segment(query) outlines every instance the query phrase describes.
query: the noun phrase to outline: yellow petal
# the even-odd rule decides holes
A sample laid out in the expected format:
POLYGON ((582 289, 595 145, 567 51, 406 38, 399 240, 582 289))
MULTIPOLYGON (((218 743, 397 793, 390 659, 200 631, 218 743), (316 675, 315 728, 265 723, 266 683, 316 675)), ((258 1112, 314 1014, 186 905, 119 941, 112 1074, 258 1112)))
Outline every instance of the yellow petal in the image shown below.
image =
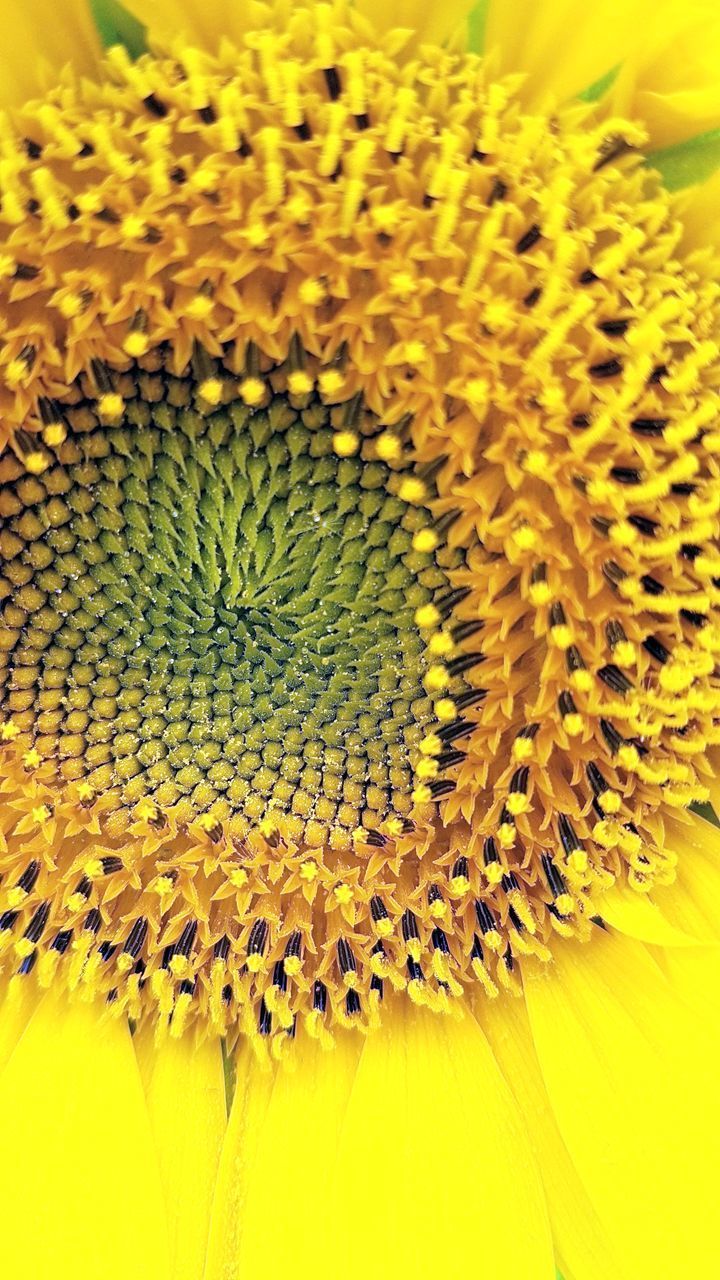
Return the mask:
POLYGON ((720 126, 720 19, 715 1, 695 0, 691 5, 670 4, 663 13, 662 20, 649 22, 644 36, 625 63, 613 92, 613 101, 617 109, 641 119, 648 128, 653 149, 665 147, 720 126))
POLYGON ((707 1273, 716 1254, 714 1207, 720 1137, 720 1110, 715 1076, 719 1035, 706 1019, 699 1019, 674 990, 641 943, 599 931, 588 945, 568 944, 558 948, 554 965, 526 976, 525 989, 529 1017, 540 1065, 561 1133, 602 1224, 632 1275, 664 1280, 707 1273))
POLYGON ((169 1280, 165 1215, 149 1123, 127 1022, 101 1014, 95 1006, 69 1001, 52 991, 44 997, 0 1077, 0 1112, 4 1152, 0 1168, 0 1202, 3 1214, 3 1274, 15 1280, 122 1280, 169 1280))
POLYGON ((659 907, 648 894, 634 890, 630 886, 617 883, 594 903, 599 915, 608 923, 621 932, 651 944, 662 946, 695 946, 698 940, 670 922, 659 907))
POLYGON ((379 32, 400 28, 412 30, 422 39, 430 42, 441 43, 449 37, 467 17, 474 5, 472 0, 448 0, 444 3, 420 3, 416 0, 358 0, 356 8, 368 18, 379 32))
POLYGON ((0 1008, 0 1071, 8 1060, 23 1032, 40 998, 33 980, 15 975, 8 983, 2 997, 0 1008))
POLYGON ((632 1280, 616 1256, 558 1130, 537 1060, 524 1002, 518 999, 507 998, 498 1000, 481 999, 476 1002, 476 1015, 489 1041, 491 1048, 520 1109, 541 1174, 548 1205, 558 1264, 565 1280, 632 1280))
POLYGON ((349 1098, 360 1048, 358 1036, 345 1034, 334 1050, 326 1051, 315 1040, 300 1040, 274 1077, 267 1067, 245 1054, 238 1065, 237 1089, 221 1162, 205 1280, 239 1280, 267 1273, 268 1259, 276 1276, 312 1276, 314 1280, 327 1280, 338 1275, 339 1257, 344 1255, 348 1242, 341 1244, 342 1254, 337 1256, 327 1234, 333 1167, 340 1125, 349 1098))
POLYGON ((416 1007, 404 999, 387 1010, 382 1029, 367 1037, 341 1136, 330 1220, 339 1224, 338 1250, 346 1238, 342 1280, 390 1280, 407 1275, 419 1280, 488 1274, 495 1280, 549 1280, 555 1272, 546 1206, 532 1152, 516 1108, 479 1025, 469 1015, 458 1021, 416 1007), (347 1241, 347 1214, 358 1227, 353 1240, 347 1241))
POLYGON ((0 106, 18 105, 38 95, 47 84, 52 83, 64 65, 70 65, 79 72, 90 74, 98 68, 101 52, 98 36, 86 0, 63 0, 60 6, 56 0, 25 0, 24 4, 11 0, 0 0, 0 17, 3 34, 2 73, 0 80, 0 106))
POLYGON ((262 6, 252 0, 177 0, 153 0, 151 5, 142 0, 122 0, 123 6, 147 28, 150 39, 171 44, 179 37, 206 49, 217 50, 223 35, 237 42, 252 25, 255 18, 262 27, 262 6))
POLYGON ((666 844, 678 858, 676 881, 672 885, 654 890, 653 896, 664 917, 673 925, 698 941, 710 943, 720 941, 720 828, 697 815, 687 814, 681 819, 672 816, 666 819, 666 844))
POLYGON ((573 0, 490 0, 486 31, 485 51, 496 59, 495 65, 503 72, 526 72, 527 78, 524 92, 527 100, 535 104, 554 98, 561 101, 585 89, 619 64, 645 37, 647 16, 652 13, 655 23, 660 21, 659 8, 648 0, 598 0, 592 4, 580 4, 573 0))
POLYGON ((218 1038, 206 1038, 196 1042, 193 1033, 178 1038, 167 1036, 157 1042, 151 1029, 141 1032, 139 1045, 144 1067, 142 1073, 151 1125, 156 1145, 167 1212, 171 1273, 173 1280, 198 1280, 202 1275, 206 1252, 211 1208, 221 1147, 226 1125, 226 1107, 222 1055, 218 1038))

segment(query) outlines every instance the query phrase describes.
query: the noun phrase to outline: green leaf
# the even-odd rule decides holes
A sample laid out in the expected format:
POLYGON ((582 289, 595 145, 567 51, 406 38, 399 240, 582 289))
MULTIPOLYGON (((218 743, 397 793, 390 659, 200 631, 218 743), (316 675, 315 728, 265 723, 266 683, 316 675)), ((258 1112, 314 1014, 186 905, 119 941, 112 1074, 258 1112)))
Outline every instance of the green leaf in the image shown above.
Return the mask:
POLYGON ((589 103, 596 102, 604 96, 607 91, 611 88, 619 73, 621 64, 618 63, 584 90, 577 95, 582 100, 589 103))
POLYGON ((660 172, 665 187, 672 192, 706 180, 720 167, 720 129, 713 129, 675 145, 650 153, 647 158, 649 164, 660 172))
POLYGON ((117 0, 90 0, 90 8, 101 42, 105 48, 118 44, 123 45, 134 60, 147 50, 147 28, 137 19, 117 0))
POLYGON ((479 0, 468 16, 468 50, 475 53, 483 53, 485 45, 485 35, 487 18, 489 6, 489 0, 479 0))

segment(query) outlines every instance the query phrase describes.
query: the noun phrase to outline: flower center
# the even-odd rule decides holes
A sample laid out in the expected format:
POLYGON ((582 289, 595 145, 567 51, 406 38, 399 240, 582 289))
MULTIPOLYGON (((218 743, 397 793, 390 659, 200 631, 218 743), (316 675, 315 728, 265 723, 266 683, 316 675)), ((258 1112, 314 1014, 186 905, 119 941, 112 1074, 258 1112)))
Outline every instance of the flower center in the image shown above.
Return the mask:
MULTIPOLYGON (((315 843, 347 844, 349 831, 410 809, 413 761, 434 707, 422 683, 428 664, 414 616, 449 594, 446 572, 414 536, 431 524, 431 513, 402 499, 413 473, 392 469, 378 456, 390 439, 357 396, 332 412, 319 397, 306 373, 278 366, 271 374, 274 392, 256 377, 262 407, 250 407, 238 394, 212 409, 208 382, 131 369, 118 378, 98 369, 105 411, 118 410, 112 423, 97 421, 81 395, 64 416, 70 431, 30 476, 12 454, 5 457, 0 503, 7 520, 0 546, 12 594, 1 637, 6 674, 0 713, 23 731, 18 744, 65 781, 86 780, 95 795, 110 793, 126 807, 147 796, 181 822, 205 812, 241 834, 270 813, 289 815, 289 829, 315 843), (303 394, 291 393, 299 375, 310 384, 303 394)), ((463 563, 462 552, 445 550, 446 569, 463 563)))
POLYGON ((717 263, 685 248, 673 203, 639 153, 642 131, 587 104, 567 104, 549 118, 524 112, 510 83, 489 80, 481 59, 429 47, 398 58, 396 33, 374 41, 354 10, 266 8, 241 48, 212 55, 185 48, 133 62, 116 50, 103 86, 69 85, 23 111, 2 135, 1 381, 2 713, 0 944, 8 969, 102 991, 119 1011, 284 1038, 300 1018, 319 1036, 332 1021, 372 1023, 388 983, 439 1009, 478 982, 490 994, 517 984, 517 964, 549 958, 558 934, 590 937, 604 891, 616 881, 645 893, 674 875, 667 814, 706 797, 707 749, 720 738, 720 586, 717 399, 720 371, 717 263))

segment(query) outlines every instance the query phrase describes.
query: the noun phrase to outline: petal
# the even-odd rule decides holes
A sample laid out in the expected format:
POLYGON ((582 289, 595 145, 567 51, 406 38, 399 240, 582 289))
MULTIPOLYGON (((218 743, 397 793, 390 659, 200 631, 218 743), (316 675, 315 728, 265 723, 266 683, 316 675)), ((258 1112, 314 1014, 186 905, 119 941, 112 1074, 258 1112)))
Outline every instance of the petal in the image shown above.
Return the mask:
POLYGON ((243 0, 230 3, 226 0, 154 0, 151 6, 143 0, 122 0, 125 8, 147 28, 150 39, 172 44, 180 37, 207 49, 217 50, 223 36, 238 42, 256 19, 262 25, 262 6, 252 0, 243 0))
POLYGON ((34 982, 26 977, 14 976, 8 983, 0 1005, 0 1070, 4 1067, 15 1048, 40 998, 34 982))
POLYGON ((656 24, 660 22, 657 5, 653 6, 649 0, 597 0, 595 4, 578 5, 577 0, 490 0, 486 29, 485 52, 495 57, 497 68, 503 72, 526 72, 527 78, 523 92, 527 100, 535 104, 551 99, 563 100, 584 90, 611 70, 644 39, 646 17, 652 13, 656 24))
POLYGON ((541 1174, 548 1205, 558 1261, 565 1280, 630 1280, 630 1276, 616 1256, 559 1132, 539 1067, 524 1002, 518 999, 506 998, 498 1000, 481 999, 476 1003, 476 1015, 489 1041, 491 1048, 520 1109, 541 1174))
POLYGON ((358 1231, 343 1269, 344 1280, 364 1280, 369 1275, 384 1280, 403 1275, 432 1280, 438 1276, 459 1277, 485 1273, 497 1280, 551 1280, 555 1269, 546 1205, 533 1155, 515 1105, 482 1031, 471 1016, 456 1020, 416 1007, 404 999, 387 1010, 382 1030, 367 1037, 341 1136, 335 1182, 334 1220, 343 1225, 342 1213, 350 1210, 358 1231))
POLYGON ((376 30, 380 32, 400 28, 412 30, 423 40, 441 43, 451 35, 468 16, 473 6, 473 0, 446 0, 444 4, 436 3, 419 4, 417 0, 358 0, 356 8, 371 21, 376 30))
POLYGON ((54 0, 27 0, 25 4, 9 3, 5 0, 1 7, 3 30, 2 76, 0 80, 0 106, 11 106, 20 104, 38 95, 46 84, 57 78, 59 70, 68 64, 78 72, 90 74, 97 70, 101 56, 100 43, 85 0, 64 0, 61 6, 54 0))
POLYGON ((202 1275, 206 1252, 211 1208, 221 1147, 227 1118, 222 1057, 219 1039, 207 1037, 196 1042, 193 1034, 187 1033, 179 1037, 167 1036, 157 1042, 152 1031, 141 1032, 142 1039, 152 1043, 140 1046, 143 1059, 142 1073, 148 1110, 158 1155, 162 1185, 167 1209, 171 1273, 173 1280, 197 1280, 202 1275))
POLYGON ((678 859, 676 880, 673 884, 655 890, 653 896, 664 917, 673 925, 700 942, 720 942, 720 829, 700 816, 688 813, 681 819, 674 816, 666 818, 666 843, 678 859))
POLYGON ((4 1211, 3 1271, 15 1280, 74 1280, 92 1274, 94 1280, 169 1280, 165 1215, 150 1127, 127 1022, 101 1013, 95 1005, 70 1001, 52 991, 44 997, 0 1077, 0 1111, 5 1155, 0 1167, 0 1202, 4 1211))
POLYGON ((349 1098, 360 1048, 359 1037, 345 1034, 333 1051, 323 1050, 317 1041, 307 1040, 294 1044, 290 1062, 279 1067, 275 1078, 267 1067, 245 1051, 238 1066, 237 1088, 222 1157, 213 1216, 205 1280, 234 1280, 261 1274, 283 1275, 313 1276, 313 1280, 327 1280, 337 1275, 338 1259, 327 1236, 332 1172, 340 1125, 349 1098))
POLYGON ((648 894, 635 890, 628 885, 617 882, 611 889, 597 899, 595 906, 602 919, 621 932, 645 942, 661 946, 695 946, 697 940, 671 923, 648 894))
POLYGON ((720 126, 720 77, 717 70, 720 57, 720 20, 715 3, 696 0, 692 5, 671 5, 665 9, 662 22, 649 22, 646 31, 624 66, 613 91, 615 109, 639 118, 648 126, 652 148, 666 147, 720 126))
POLYGON ((706 1271, 715 1255, 714 1207, 720 1133, 720 1111, 715 1077, 719 1034, 708 1019, 699 1019, 671 985, 641 943, 599 931, 590 944, 559 947, 553 967, 526 974, 525 986, 528 1012, 541 1069, 561 1133, 602 1224, 631 1274, 664 1280, 706 1271))

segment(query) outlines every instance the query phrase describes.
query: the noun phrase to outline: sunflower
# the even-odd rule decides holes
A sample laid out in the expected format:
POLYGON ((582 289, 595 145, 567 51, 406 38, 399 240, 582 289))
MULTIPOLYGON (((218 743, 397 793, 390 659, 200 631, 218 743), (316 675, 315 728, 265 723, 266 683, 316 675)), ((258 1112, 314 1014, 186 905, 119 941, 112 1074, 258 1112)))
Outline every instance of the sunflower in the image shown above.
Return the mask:
POLYGON ((711 817, 720 729, 720 20, 711 4, 617 0, 419 4, 417 0, 155 0, 5 3, 0 162, 0 1184, 4 1272, 15 1280, 243 1280, 252 1276, 529 1280, 680 1280, 712 1269, 718 1158, 720 834, 711 817))

